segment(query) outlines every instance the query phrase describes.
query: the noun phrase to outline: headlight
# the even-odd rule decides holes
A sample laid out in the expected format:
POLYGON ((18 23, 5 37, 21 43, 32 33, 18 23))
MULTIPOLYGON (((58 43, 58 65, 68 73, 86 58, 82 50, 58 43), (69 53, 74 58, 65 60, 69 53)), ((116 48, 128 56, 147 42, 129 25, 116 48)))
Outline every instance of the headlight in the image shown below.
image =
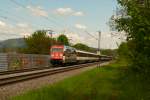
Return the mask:
POLYGON ((63 57, 63 54, 60 54, 60 57, 63 57))
POLYGON ((54 54, 51 54, 51 57, 54 57, 54 54))

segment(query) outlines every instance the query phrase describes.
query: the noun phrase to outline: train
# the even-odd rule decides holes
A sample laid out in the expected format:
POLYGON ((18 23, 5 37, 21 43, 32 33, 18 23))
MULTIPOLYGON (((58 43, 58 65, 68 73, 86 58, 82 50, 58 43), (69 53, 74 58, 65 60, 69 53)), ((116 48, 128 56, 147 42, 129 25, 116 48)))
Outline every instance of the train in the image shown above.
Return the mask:
POLYGON ((100 61, 109 61, 113 59, 113 56, 104 55, 100 55, 100 61))
POLYGON ((100 55, 97 55, 99 54, 84 51, 78 50, 70 46, 60 45, 53 45, 50 50, 50 61, 52 65, 61 64, 76 63, 76 64, 79 63, 93 62, 100 61, 100 55))

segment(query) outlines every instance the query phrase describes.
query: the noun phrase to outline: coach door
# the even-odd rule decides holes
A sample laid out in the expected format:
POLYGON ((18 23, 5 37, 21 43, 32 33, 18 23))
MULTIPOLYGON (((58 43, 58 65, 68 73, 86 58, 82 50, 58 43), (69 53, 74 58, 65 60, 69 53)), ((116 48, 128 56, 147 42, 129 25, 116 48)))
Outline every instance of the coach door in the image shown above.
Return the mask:
POLYGON ((72 51, 68 48, 66 48, 65 53, 65 62, 70 62, 71 52, 72 51))
POLYGON ((72 49, 71 55, 72 57, 72 62, 76 62, 77 60, 77 55, 75 49, 72 49))

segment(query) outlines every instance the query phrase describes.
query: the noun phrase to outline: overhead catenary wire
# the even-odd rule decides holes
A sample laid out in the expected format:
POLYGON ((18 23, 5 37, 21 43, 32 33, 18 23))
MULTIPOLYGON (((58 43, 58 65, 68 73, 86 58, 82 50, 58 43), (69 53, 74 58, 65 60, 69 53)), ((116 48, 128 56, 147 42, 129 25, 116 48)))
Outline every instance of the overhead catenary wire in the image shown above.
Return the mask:
MULTIPOLYGON (((5 32, 6 31, 8 30, 5 30, 3 33, 3 30, 0 35, 6 35, 4 36, 8 35, 11 36, 9 35, 16 36, 21 36, 21 34, 18 34, 5 32)), ((10 19, 9 17, 3 16, 0 15, 0 19, 1 18, 5 20, 9 20, 16 23, 17 21, 18 23, 18 21, 14 19, 10 19)), ((0 31, 1 31, 1 30, 0 29, 0 31)))
MULTIPOLYGON (((47 16, 38 16, 52 23, 55 23, 53 25, 57 26, 58 24, 60 27, 60 24, 59 24, 54 20, 51 19, 47 16)), ((27 10, 29 9, 24 5, 14 0, 10 0, 10 1, 19 6, 27 10)), ((62 27, 62 26, 61 25, 61 27, 62 27)))
MULTIPOLYGON (((55 18, 57 17, 54 17, 50 16, 52 17, 44 16, 39 16, 42 18, 50 22, 54 23, 56 27, 61 26, 59 27, 63 27, 67 26, 61 23, 57 22, 59 20, 55 18)), ((19 6, 23 8, 28 9, 28 8, 23 5, 22 7, 22 4, 18 3, 16 3, 16 1, 14 0, 12 1, 15 1, 15 3, 19 6)), ((34 5, 34 3, 30 1, 30 4, 33 5, 34 5)), ((43 7, 42 10, 46 11, 43 7)), ((75 32, 72 30, 71 30, 71 31, 75 32)))
MULTIPOLYGON (((0 15, 0 17, 4 19, 7 20, 7 19, 14 22, 20 23, 21 21, 20 20, 26 20, 26 18, 20 16, 16 16, 14 13, 8 12, 9 11, 3 10, 3 9, 0 9, 0 11, 6 13, 6 14, 11 15, 11 17, 4 16, 4 15, 2 16, 0 15), (12 16, 14 16, 12 17, 12 16), (21 19, 19 20, 19 19, 21 19)), ((38 25, 33 23, 32 24, 29 22, 28 21, 25 22, 33 26, 33 27, 35 27, 35 28, 40 29, 42 27, 38 25)))
POLYGON ((26 8, 26 6, 22 5, 22 4, 14 0, 9 0, 19 6, 24 7, 22 8, 26 8))
POLYGON ((83 31, 86 33, 90 36, 96 40, 100 40, 88 32, 87 31, 83 31))
MULTIPOLYGON (((25 8, 23 9, 28 10, 28 8, 24 5, 14 0, 10 0, 10 1, 20 7, 25 8)), ((43 19, 43 16, 39 16, 42 17, 43 19)))
MULTIPOLYGON (((58 22, 58 19, 56 17, 52 16, 48 17, 46 17, 48 19, 52 21, 56 24, 58 25, 59 24, 59 26, 63 26, 64 28, 64 24, 58 22)), ((32 2, 34 1, 30 1, 31 6, 32 5, 34 5, 36 4, 32 2)), ((45 11, 47 11, 43 8, 40 8, 45 11)), ((46 16, 42 16, 44 17, 46 16)))
MULTIPOLYGON (((12 21, 13 23, 20 23, 20 21, 18 20, 18 18, 22 20, 23 19, 23 20, 27 20, 24 17, 20 17, 20 16, 18 17, 17 15, 14 14, 14 13, 12 13, 6 10, 0 9, 1 12, 3 12, 9 15, 12 15, 8 17, 8 16, 2 16, 0 15, 0 18, 1 18, 7 21, 9 20, 9 21, 12 21), (14 17, 12 18, 12 16, 14 17)), ((27 9, 27 7, 21 4, 22 4, 17 2, 17 1, 14 0, 9 0, 18 6, 24 8, 24 9, 27 9)), ((47 20, 50 21, 50 19, 48 17, 44 17, 44 16, 39 16, 47 20)), ((37 28, 37 25, 34 24, 34 25, 31 25, 37 28)), ((19 34, 10 34, 10 35, 17 35, 18 36, 19 34)), ((56 24, 56 22, 52 20, 52 22, 56 24)), ((9 34, 9 33, 6 33, 9 34)), ((3 15, 3 14, 2 14, 3 15)), ((33 24, 33 23, 32 23, 33 24)), ((57 24, 58 25, 58 24, 57 24)), ((60 26, 60 25, 59 25, 60 26)), ((4 32, 3 32, 4 33, 4 32)), ((3 34, 4 35, 4 34, 3 34)))
MULTIPOLYGON (((17 18, 7 17, 9 16, 4 16, 0 15, 0 19, 1 18, 8 21, 8 20, 16 24, 16 23, 20 23, 20 22, 17 18)), ((29 25, 30 25, 38 29, 40 29, 38 27, 40 26, 33 25, 29 23, 29 25)), ((28 24, 28 23, 27 22, 27 24, 28 24)), ((28 25, 28 27, 29 27, 29 26, 28 25)))
POLYGON ((0 15, 0 18, 7 20, 8 20, 15 22, 19 22, 16 20, 11 18, 11 19, 8 17, 0 15))

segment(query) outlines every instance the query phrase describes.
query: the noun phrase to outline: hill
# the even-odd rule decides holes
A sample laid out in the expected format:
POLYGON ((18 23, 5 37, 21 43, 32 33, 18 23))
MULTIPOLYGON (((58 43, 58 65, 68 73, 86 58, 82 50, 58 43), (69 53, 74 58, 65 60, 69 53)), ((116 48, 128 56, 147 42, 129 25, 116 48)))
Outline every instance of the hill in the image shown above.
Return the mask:
POLYGON ((24 39, 25 38, 17 38, 15 39, 10 39, 2 41, 0 41, 0 48, 22 48, 26 46, 24 39))

